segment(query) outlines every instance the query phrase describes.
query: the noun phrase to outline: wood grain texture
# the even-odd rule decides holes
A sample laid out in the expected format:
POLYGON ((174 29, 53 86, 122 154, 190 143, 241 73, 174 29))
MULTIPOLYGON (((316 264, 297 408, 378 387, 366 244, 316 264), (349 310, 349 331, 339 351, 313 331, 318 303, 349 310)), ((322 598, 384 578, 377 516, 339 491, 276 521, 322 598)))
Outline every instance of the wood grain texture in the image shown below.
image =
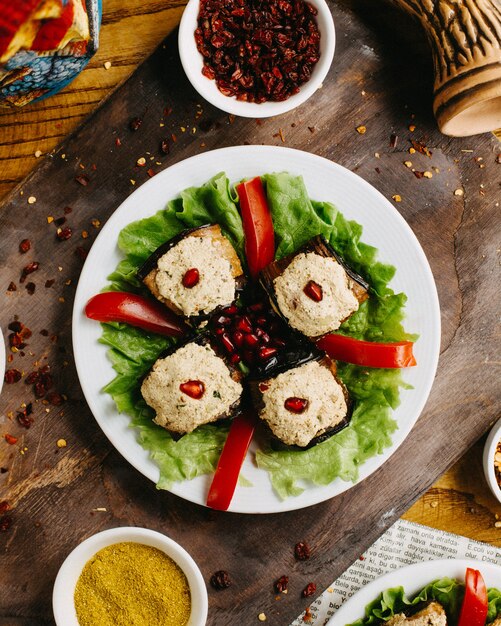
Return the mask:
MULTIPOLYGON (((0 466, 9 470, 0 475, 0 498, 12 503, 12 527, 0 536, 2 571, 0 578, 0 626, 52 625, 50 597, 55 574, 66 554, 80 541, 94 532, 116 525, 144 525, 167 533, 190 550, 207 580, 216 569, 228 569, 235 585, 221 594, 209 589, 210 625, 256 624, 258 613, 265 612, 271 625, 287 625, 307 604, 299 592, 312 579, 319 591, 329 584, 487 430, 500 414, 498 316, 499 306, 499 166, 495 159, 499 146, 491 135, 468 140, 450 140, 437 132, 425 94, 431 77, 415 45, 413 57, 402 59, 400 44, 415 43, 413 31, 403 28, 394 33, 394 14, 368 12, 369 3, 345 0, 333 6, 339 36, 336 63, 322 89, 303 107, 279 118, 261 121, 233 119, 203 103, 182 75, 174 36, 71 138, 9 197, 0 210, 0 287, 4 293, 0 322, 3 330, 16 315, 34 331, 24 357, 14 354, 12 365, 28 373, 36 363, 51 363, 57 388, 67 394, 69 400, 59 408, 35 402, 33 427, 25 431, 14 421, 21 403, 35 400, 24 382, 6 386, 0 400, 0 437, 8 432, 20 438, 14 447, 0 441, 0 466), (398 193, 403 200, 396 205, 420 239, 436 277, 442 308, 443 340, 438 375, 426 409, 407 441, 379 471, 344 495, 306 510, 267 516, 230 515, 204 509, 157 490, 114 451, 97 426, 83 398, 72 360, 70 322, 73 294, 82 263, 75 251, 78 246, 89 247, 97 233, 93 217, 104 223, 121 201, 147 178, 146 168, 136 168, 136 158, 152 153, 155 172, 204 149, 249 143, 282 145, 309 150, 336 161, 360 174, 389 198, 398 193), (59 242, 47 216, 60 217, 67 205, 74 210, 66 217, 75 234, 69 241, 59 242), (30 276, 37 288, 31 296, 18 281, 23 267, 32 259, 40 262, 40 270, 30 276), (302 539, 314 546, 311 560, 300 563, 293 560, 293 545, 302 539), (284 573, 291 579, 289 594, 277 602, 271 584, 284 573), (432 157, 409 153, 410 139, 423 140, 433 152, 432 157), (418 179, 402 162, 411 159, 416 170, 431 170, 434 177, 418 179), (25 237, 32 239, 32 251, 21 256, 16 246, 25 237), (131 133, 128 122, 135 116, 145 116, 140 130, 131 133), (170 137, 171 153, 160 154, 160 140, 170 137), (87 187, 74 181, 82 172, 90 177, 87 187), (389 147, 391 133, 400 135, 396 148, 389 147), (4 292, 10 280, 17 284, 17 292, 4 292), (362 136, 354 129, 362 123, 368 131, 362 136), (60 437, 69 442, 66 448, 56 447, 60 437), (465 196, 453 195, 456 188, 464 188, 465 196), (166 105, 173 107, 172 115, 164 115, 166 105)), ((477 446, 451 481, 443 477, 411 511, 408 517, 493 541, 494 515, 501 512, 481 489, 477 446)))
POLYGON ((17 111, 0 108, 0 199, 12 190, 39 162, 34 155, 38 150, 49 155, 59 143, 79 126, 83 120, 103 102, 136 68, 157 46, 179 21, 185 2, 173 0, 153 0, 146 2, 139 0, 106 0, 100 37, 100 49, 85 70, 63 91, 49 99, 17 111), (106 60, 113 64, 108 71, 104 67, 106 60))

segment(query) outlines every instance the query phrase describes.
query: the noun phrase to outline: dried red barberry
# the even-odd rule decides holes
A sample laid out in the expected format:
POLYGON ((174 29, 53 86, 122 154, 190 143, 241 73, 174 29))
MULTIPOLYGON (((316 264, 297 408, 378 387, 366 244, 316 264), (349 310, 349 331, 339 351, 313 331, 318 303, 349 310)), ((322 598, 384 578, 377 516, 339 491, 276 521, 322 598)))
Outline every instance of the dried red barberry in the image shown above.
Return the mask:
POLYGON ((33 417, 24 412, 19 412, 17 415, 17 420, 20 425, 28 430, 34 421, 33 417))
POLYGON ((51 393, 47 394, 46 399, 49 403, 55 406, 59 406, 63 404, 65 400, 62 394, 61 394, 57 392, 49 392, 51 393))
POLYGON ((160 144, 160 149, 162 153, 168 155, 170 152, 170 147, 168 139, 163 139, 160 144))
POLYGON ((10 445, 14 445, 16 444, 18 440, 17 437, 14 436, 7 433, 4 436, 5 441, 10 445))
POLYGON ((13 368, 6 370, 6 371, 4 375, 4 381, 6 384, 10 384, 17 383, 22 377, 22 373, 18 370, 13 368))
POLYGON ((22 271, 20 279, 20 283, 24 283, 28 275, 38 270, 39 268, 39 263, 35 261, 34 261, 25 266, 22 271))
POLYGON ((231 585, 231 581, 227 572, 223 570, 219 570, 212 575, 210 579, 210 583, 213 588, 217 590, 222 590, 227 588, 231 585))
POLYGON ((40 375, 38 371, 32 371, 25 379, 25 383, 29 385, 29 384, 33 384, 38 381, 40 375))
POLYGON ((24 239, 20 242, 19 247, 19 251, 24 254, 25 253, 27 253, 31 248, 31 243, 29 239, 24 239))
POLYGON ((305 598, 314 595, 316 591, 316 584, 312 582, 311 582, 307 584, 307 585, 303 590, 301 595, 305 598))
POLYGON ((274 588, 276 593, 283 593, 287 591, 288 587, 289 579, 287 576, 283 575, 274 583, 274 588))
POLYGON ((35 283, 31 282, 28 282, 25 287, 29 295, 33 295, 35 291, 36 287, 35 283))
POLYGON ((131 131, 135 131, 139 130, 139 129, 142 124, 142 119, 138 117, 136 117, 132 119, 129 124, 129 127, 131 131))
POLYGON ((72 235, 72 230, 69 226, 64 228, 58 228, 56 234, 57 238, 61 241, 64 241, 70 239, 72 235))
POLYGON ((311 552, 310 548, 308 544, 304 542, 298 542, 295 546, 294 550, 295 558, 298 560, 306 560, 311 557, 311 552))
POLYGON ((13 292, 17 290, 17 288, 14 282, 11 281, 8 286, 6 291, 13 292))

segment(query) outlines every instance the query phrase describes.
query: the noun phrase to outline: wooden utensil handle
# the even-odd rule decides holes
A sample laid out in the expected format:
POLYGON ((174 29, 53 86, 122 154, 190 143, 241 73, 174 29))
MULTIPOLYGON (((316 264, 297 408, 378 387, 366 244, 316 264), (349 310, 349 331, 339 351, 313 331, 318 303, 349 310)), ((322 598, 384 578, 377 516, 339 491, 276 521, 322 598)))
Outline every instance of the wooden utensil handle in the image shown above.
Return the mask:
POLYGON ((418 18, 425 30, 432 49, 435 71, 434 100, 433 109, 442 133, 454 136, 466 136, 495 129, 501 126, 501 0, 391 0, 418 18))

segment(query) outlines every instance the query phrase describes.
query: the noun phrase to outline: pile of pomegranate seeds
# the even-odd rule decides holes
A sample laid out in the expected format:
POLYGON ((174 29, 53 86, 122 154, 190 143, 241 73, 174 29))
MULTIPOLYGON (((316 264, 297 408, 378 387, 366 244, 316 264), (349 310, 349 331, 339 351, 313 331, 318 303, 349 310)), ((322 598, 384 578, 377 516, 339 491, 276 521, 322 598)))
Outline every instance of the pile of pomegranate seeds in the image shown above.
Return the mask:
POLYGON ((286 346, 286 337, 287 329, 281 321, 263 301, 240 308, 234 305, 225 308, 211 320, 211 327, 214 332, 216 342, 222 349, 223 354, 228 355, 231 363, 236 364, 242 361, 248 366, 265 362, 286 346))
POLYGON ((314 67, 320 56, 320 34, 315 20, 316 8, 303 0, 201 0, 195 39, 198 50, 204 57, 203 74, 210 79, 214 79, 220 92, 227 96, 235 96, 238 100, 260 103, 267 101, 283 101, 299 91, 299 86, 309 80, 314 67))

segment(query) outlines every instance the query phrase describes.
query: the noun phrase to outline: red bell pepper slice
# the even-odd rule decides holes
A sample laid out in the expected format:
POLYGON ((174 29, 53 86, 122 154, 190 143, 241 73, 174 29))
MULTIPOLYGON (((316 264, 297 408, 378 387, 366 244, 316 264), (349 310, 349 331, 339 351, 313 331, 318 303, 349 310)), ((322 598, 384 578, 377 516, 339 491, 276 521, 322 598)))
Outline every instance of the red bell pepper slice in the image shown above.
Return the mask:
POLYGON ((488 598, 486 586, 483 578, 480 572, 471 568, 467 568, 465 578, 465 593, 458 623, 458 626, 485 626, 488 610, 488 598))
POLYGON ((124 322, 133 326, 158 334, 175 337, 181 337, 189 330, 183 320, 158 303, 142 296, 130 293, 110 291, 98 294, 90 299, 85 308, 85 313, 88 318, 102 322, 124 322))
POLYGON ((239 196, 240 208, 245 238, 245 250, 249 271, 252 278, 256 279, 262 269, 274 260, 275 250, 275 244, 273 223, 264 188, 259 176, 255 178, 238 184, 236 189, 239 196))
POLYGON ((366 367, 387 368, 401 368, 415 366, 416 362, 413 352, 413 342, 407 341, 388 343, 369 342, 337 334, 329 334, 320 338, 316 345, 334 359, 366 367))
POLYGON ((236 417, 232 422, 228 436, 223 448, 207 498, 207 506, 219 510, 226 511, 230 505, 237 483, 241 467, 252 439, 258 417, 249 412, 244 412, 236 417))

